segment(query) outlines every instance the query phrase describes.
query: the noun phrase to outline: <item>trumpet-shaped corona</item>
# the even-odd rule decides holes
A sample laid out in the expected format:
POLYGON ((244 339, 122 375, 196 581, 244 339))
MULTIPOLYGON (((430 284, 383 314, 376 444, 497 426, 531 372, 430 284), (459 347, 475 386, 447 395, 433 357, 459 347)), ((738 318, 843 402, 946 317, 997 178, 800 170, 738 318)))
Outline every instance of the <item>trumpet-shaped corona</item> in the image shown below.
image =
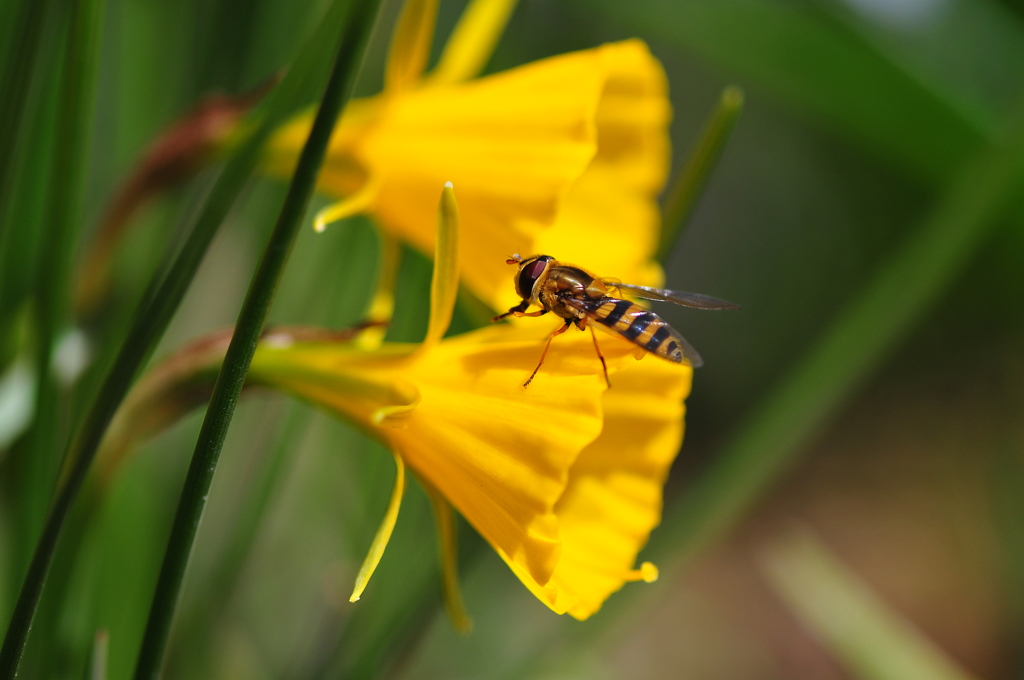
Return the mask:
MULTIPOLYGON (((320 190, 340 200, 317 216, 317 229, 351 214, 370 213, 384 230, 428 254, 433 251, 434 228, 429 219, 439 184, 448 179, 459 187, 460 205, 468 229, 462 238, 459 256, 464 285, 495 310, 515 302, 504 272, 492 265, 513 252, 555 252, 568 261, 585 262, 599 271, 616 271, 625 280, 658 286, 662 271, 653 259, 660 223, 655 198, 665 182, 669 160, 668 123, 671 115, 663 70, 641 41, 629 40, 547 59, 475 80, 514 4, 508 0, 477 0, 469 6, 433 73, 423 76, 436 12, 436 0, 408 0, 393 36, 382 94, 351 103, 336 128, 319 181, 320 190)), ((312 119, 309 113, 283 127, 269 144, 264 165, 271 173, 290 174, 312 119)))

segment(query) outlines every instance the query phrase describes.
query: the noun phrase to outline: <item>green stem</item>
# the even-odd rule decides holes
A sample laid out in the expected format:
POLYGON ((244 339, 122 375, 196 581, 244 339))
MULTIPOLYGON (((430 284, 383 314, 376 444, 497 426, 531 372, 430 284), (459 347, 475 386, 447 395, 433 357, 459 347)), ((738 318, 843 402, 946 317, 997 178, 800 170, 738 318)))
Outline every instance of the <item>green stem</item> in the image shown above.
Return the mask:
POLYGON ((664 262, 688 221, 711 173, 714 169, 727 141, 742 110, 743 94, 739 88, 731 86, 723 90, 716 108, 706 123, 696 144, 688 156, 666 196, 662 219, 662 227, 657 254, 657 260, 664 262))
POLYGON ((334 66, 309 137, 304 147, 278 220, 245 299, 203 423, 185 482, 156 589, 134 676, 138 680, 155 680, 159 674, 186 567, 225 437, 242 387, 281 276, 315 187, 317 177, 335 124, 351 91, 351 87, 379 0, 358 0, 342 33, 334 66))

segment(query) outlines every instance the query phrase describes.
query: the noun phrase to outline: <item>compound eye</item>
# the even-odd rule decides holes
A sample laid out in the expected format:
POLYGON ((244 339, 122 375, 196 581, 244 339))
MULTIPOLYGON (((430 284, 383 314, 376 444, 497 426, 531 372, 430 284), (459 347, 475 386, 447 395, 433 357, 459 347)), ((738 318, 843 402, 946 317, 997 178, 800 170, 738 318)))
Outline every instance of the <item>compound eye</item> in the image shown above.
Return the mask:
POLYGON ((525 299, 529 299, 532 295, 534 285, 545 269, 547 265, 547 260, 538 259, 523 267, 519 275, 518 285, 520 296, 525 299))

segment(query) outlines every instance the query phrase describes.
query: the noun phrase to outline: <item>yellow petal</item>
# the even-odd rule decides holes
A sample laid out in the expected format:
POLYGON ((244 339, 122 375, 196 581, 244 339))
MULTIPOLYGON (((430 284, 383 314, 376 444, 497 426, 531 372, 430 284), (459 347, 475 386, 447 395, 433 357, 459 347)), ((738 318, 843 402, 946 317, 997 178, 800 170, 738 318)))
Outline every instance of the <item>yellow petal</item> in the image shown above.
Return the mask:
POLYGON ((417 82, 425 69, 430 51, 436 19, 438 0, 406 0, 401 12, 391 40, 385 72, 385 92, 390 94, 413 87, 417 82))
POLYGON ((393 100, 361 143, 352 148, 360 166, 382 181, 373 212, 383 225, 427 254, 433 251, 433 195, 438 182, 451 179, 459 189, 459 203, 466 230, 461 248, 461 270, 465 284, 494 309, 506 309, 516 301, 505 260, 510 253, 548 253, 607 275, 653 284, 661 271, 651 262, 659 228, 655 198, 667 174, 669 109, 664 75, 641 41, 628 41, 536 62, 504 73, 450 87, 426 87, 393 100))
MULTIPOLYGON (((609 408, 640 408, 652 422, 644 422, 631 411, 611 418, 627 431, 603 435, 589 466, 617 466, 626 484, 649 490, 660 481, 678 445, 683 381, 688 385, 689 370, 659 361, 635 362, 632 344, 612 336, 603 340, 602 349, 616 387, 607 393, 601 367, 588 333, 572 330, 556 339, 544 365, 528 389, 521 386, 540 358, 546 325, 529 328, 498 325, 444 340, 424 351, 386 344, 374 352, 361 352, 324 343, 259 348, 249 375, 255 381, 280 387, 341 414, 386 444, 451 502, 535 593, 556 610, 579 613, 596 606, 628 577, 642 540, 623 541, 621 524, 628 519, 631 531, 644 538, 657 519, 657 508, 630 508, 628 489, 614 484, 604 491, 615 511, 632 511, 630 516, 610 518, 612 556, 597 555, 595 565, 586 560, 588 531, 598 531, 578 514, 587 512, 589 488, 584 474, 579 483, 582 510, 566 494, 579 453, 602 433, 602 394, 621 395, 608 401, 609 408), (400 428, 373 419, 383 406, 401 412, 400 428), (612 570, 611 582, 593 586, 594 574, 612 570), (566 580, 583 579, 580 593, 554 576, 564 572, 566 580), (645 401, 646 382, 655 379, 653 404, 645 401), (636 451, 637 460, 621 462, 623 451, 636 451), (567 526, 576 537, 562 549, 567 526), (564 524, 556 504, 564 504, 569 524, 564 524), (676 373, 662 374, 660 364, 676 373), (652 464, 661 477, 649 474, 652 464), (639 366, 642 374, 629 377, 639 366)), ((652 491, 660 501, 660 485, 652 491)))
POLYGON ((599 139, 598 153, 569 193, 553 227, 537 236, 537 250, 584 266, 595 273, 642 285, 661 285, 663 274, 654 258, 660 231, 660 212, 656 198, 666 180, 669 168, 670 148, 666 130, 671 117, 665 76, 659 64, 641 41, 627 41, 602 47, 608 76, 597 112, 599 139))
MULTIPOLYGON (((369 179, 368 172, 355 157, 353 151, 355 145, 379 119, 384 98, 378 97, 352 100, 348 103, 331 136, 327 154, 318 177, 318 187, 337 198, 349 196, 359 190, 369 179)), ((294 172, 300 152, 312 126, 314 110, 308 109, 278 129, 268 143, 260 160, 263 171, 287 179, 294 172)))
MULTIPOLYGON (((592 166, 574 186, 554 226, 537 236, 537 251, 554 255, 560 260, 579 265, 601 277, 613 277, 621 281, 640 285, 659 286, 663 284, 663 271, 653 256, 656 247, 660 218, 656 203, 652 199, 642 200, 624 191, 616 172, 592 166), (587 238, 579 238, 581 233, 589 234, 587 238)), ((505 301, 510 307, 515 301, 514 289, 505 301)))
POLYGON ((628 581, 656 579, 657 569, 648 563, 634 570, 636 556, 661 518, 662 486, 682 440, 684 400, 690 389, 691 369, 652 358, 633 364, 615 374, 614 385, 603 397, 605 424, 600 436, 581 452, 570 472, 567 488, 556 507, 562 544, 561 558, 547 583, 531 582, 528 575, 511 563, 513 570, 536 595, 558 613, 566 613, 583 620, 598 610, 606 598, 628 581))
POLYGON ((452 182, 445 182, 437 210, 437 233, 434 257, 434 267, 431 285, 430 314, 424 348, 428 348, 442 338, 450 325, 458 291, 459 275, 459 263, 460 219, 452 182))
POLYGON ((436 490, 430 483, 422 482, 431 501, 437 529, 442 571, 443 588, 446 610, 455 629, 462 634, 469 634, 472 629, 472 621, 466 611, 459 586, 457 541, 455 519, 451 506, 441 493, 436 490))
POLYGON ((362 351, 350 343, 307 343, 299 342, 284 346, 261 343, 253 357, 248 380, 252 383, 277 387, 345 417, 354 424, 370 432, 380 425, 393 426, 399 424, 388 415, 399 416, 420 401, 419 387, 402 375, 418 345, 384 345, 377 351, 362 351))
MULTIPOLYGON (((564 489, 570 468, 580 450, 597 436, 601 428, 600 396, 606 387, 590 339, 585 333, 575 333, 554 344, 543 369, 528 389, 521 386, 538 359, 542 346, 539 338, 513 342, 495 341, 501 336, 516 337, 516 332, 508 326, 488 329, 447 340, 420 358, 406 373, 418 386, 423 399, 409 416, 407 429, 387 431, 387 441, 423 477, 436 487, 507 561, 516 564, 540 584, 547 581, 557 562, 561 548, 554 506, 564 489)), ((628 347, 609 347, 611 370, 630 359, 628 347)))
MULTIPOLYGON (((436 189, 447 180, 459 187, 459 205, 466 229, 460 244, 460 269, 464 284, 492 309, 504 311, 517 301, 504 260, 511 254, 545 252, 607 276, 647 285, 659 285, 662 271, 652 259, 660 224, 655 199, 667 175, 669 148, 667 129, 670 114, 663 71, 642 42, 633 40, 547 59, 474 81, 450 84, 430 81, 417 89, 351 102, 334 133, 318 185, 321 190, 343 198, 360 192, 358 202, 348 204, 346 214, 354 208, 371 212, 383 228, 427 254, 433 254, 436 189)), ((282 176, 291 171, 312 118, 307 114, 280 130, 266 151, 265 168, 282 176)), ((469 11, 482 13, 479 22, 494 24, 505 7, 482 0, 469 11)))
POLYGON ((332 204, 318 211, 314 218, 313 223, 314 230, 321 234, 326 228, 330 224, 364 212, 368 209, 376 198, 379 189, 378 184, 371 179, 366 182, 353 193, 341 201, 332 204))
POLYGON ((354 588, 349 601, 354 602, 359 600, 370 578, 378 565, 392 534, 398 515, 405 486, 405 467, 401 458, 395 454, 396 474, 392 494, 384 517, 361 567, 356 579, 354 588))
POLYGON ((594 50, 549 59, 493 76, 452 87, 426 87, 391 100, 377 123, 354 149, 356 163, 382 182, 372 213, 383 226, 428 255, 433 253, 437 190, 446 180, 458 187, 460 213, 466 228, 460 247, 460 267, 465 284, 491 306, 510 289, 505 259, 514 252, 531 252, 537 233, 554 222, 564 197, 598 150, 594 117, 604 78, 601 56, 594 50))
POLYGON ((448 84, 470 79, 480 74, 491 55, 517 3, 517 0, 473 0, 466 8, 447 43, 436 68, 429 77, 432 84, 448 84))
MULTIPOLYGON (((507 559, 521 566, 536 582, 545 583, 556 564, 560 547, 554 505, 562 494, 574 458, 601 430, 600 399, 606 385, 588 333, 571 331, 555 341, 541 370, 528 390, 522 386, 540 357, 547 326, 525 329, 500 324, 439 342, 428 351, 414 352, 415 346, 384 345, 376 352, 361 352, 344 345, 298 343, 285 347, 260 346, 250 369, 251 381, 276 386, 338 413, 386 443, 425 479, 439 489, 471 524, 507 559), (375 421, 378 412, 396 407, 402 418, 401 428, 375 421)), ((610 337, 601 346, 611 373, 632 362, 632 344, 610 337)))

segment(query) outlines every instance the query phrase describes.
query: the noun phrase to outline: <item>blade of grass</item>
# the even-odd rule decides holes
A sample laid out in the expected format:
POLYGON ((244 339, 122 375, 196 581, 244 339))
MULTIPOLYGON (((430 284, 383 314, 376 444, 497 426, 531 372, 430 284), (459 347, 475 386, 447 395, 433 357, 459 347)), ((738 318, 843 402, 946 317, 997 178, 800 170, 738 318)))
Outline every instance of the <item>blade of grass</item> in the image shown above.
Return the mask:
POLYGON ((138 680, 156 679, 159 674, 185 571, 224 440, 242 387, 283 271, 314 190, 318 173, 326 152, 331 133, 350 94, 356 71, 375 17, 379 0, 356 0, 341 34, 333 69, 311 130, 303 149, 276 226, 254 276, 242 308, 203 423, 185 482, 153 600, 134 677, 138 680))
POLYGON ((44 20, 51 4, 48 0, 22 0, 16 26, 12 33, 12 43, 3 63, 3 73, 0 77, 0 91, 3 95, 0 99, 0 241, 2 241, 8 215, 8 204, 17 162, 16 148, 22 131, 22 123, 28 105, 29 91, 39 46, 43 36, 44 20))
POLYGON ((243 141, 222 170, 203 207, 185 244, 152 280, 123 343, 65 457, 58 486, 17 601, 0 653, 0 680, 11 680, 15 674, 65 519, 82 485, 106 429, 138 372, 164 333, 217 231, 254 169, 265 141, 281 122, 305 104, 327 61, 324 54, 332 43, 331 38, 345 14, 348 0, 335 0, 283 80, 253 115, 253 133, 243 141))
POLYGON ((19 525, 23 538, 22 555, 28 556, 41 529, 59 460, 60 388, 51 370, 51 362, 58 338, 67 323, 69 312, 69 290, 74 251, 80 224, 90 153, 105 2, 101 0, 79 0, 72 5, 62 72, 49 193, 49 213, 44 221, 40 254, 45 258, 45 266, 37 266, 34 286, 36 389, 35 417, 25 454, 25 473, 20 486, 23 495, 19 525))
POLYGON ((774 544, 761 555, 762 569, 776 592, 789 606, 807 629, 846 666, 852 677, 868 680, 972 680, 972 676, 961 668, 934 643, 886 603, 810 534, 800 531, 774 544))
POLYGON ((743 107, 743 93, 738 87, 730 86, 723 91, 715 109, 706 123, 697 141, 668 191, 663 209, 661 234, 656 259, 663 262, 682 233, 729 138, 743 107))
POLYGON ((0 221, 18 228, 5 229, 0 225, 0 336, 0 366, 6 366, 26 345, 18 343, 14 334, 18 317, 25 313, 35 280, 35 265, 40 258, 36 255, 46 209, 48 187, 58 111, 61 54, 55 54, 59 40, 63 38, 63 32, 56 30, 66 22, 58 20, 47 21, 39 57, 32 66, 34 84, 27 96, 33 102, 21 123, 18 142, 11 152, 17 159, 5 185, 0 190, 10 192, 6 204, 0 198, 0 221))

